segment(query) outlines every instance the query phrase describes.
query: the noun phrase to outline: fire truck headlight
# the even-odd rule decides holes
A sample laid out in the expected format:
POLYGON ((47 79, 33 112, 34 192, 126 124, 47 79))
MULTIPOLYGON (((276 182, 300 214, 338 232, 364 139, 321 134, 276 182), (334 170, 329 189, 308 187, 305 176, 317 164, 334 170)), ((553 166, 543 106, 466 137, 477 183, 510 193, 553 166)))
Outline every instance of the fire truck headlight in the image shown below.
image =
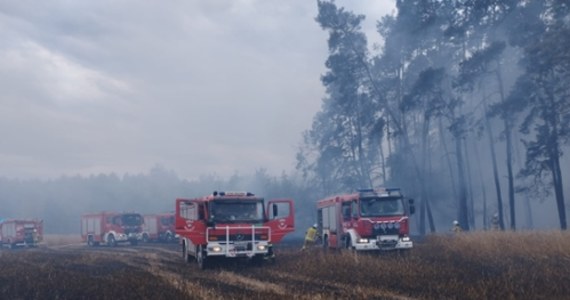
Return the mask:
POLYGON ((357 243, 368 243, 369 241, 369 240, 365 238, 361 238, 357 240, 357 243))
POLYGON ((410 240, 411 239, 407 236, 404 237, 403 236, 401 240, 404 242, 409 242, 410 240))
POLYGON ((222 248, 219 246, 215 246, 210 249, 214 252, 221 252, 222 248))
POLYGON ((266 246, 264 245, 257 245, 257 249, 260 251, 262 251, 266 250, 266 246))

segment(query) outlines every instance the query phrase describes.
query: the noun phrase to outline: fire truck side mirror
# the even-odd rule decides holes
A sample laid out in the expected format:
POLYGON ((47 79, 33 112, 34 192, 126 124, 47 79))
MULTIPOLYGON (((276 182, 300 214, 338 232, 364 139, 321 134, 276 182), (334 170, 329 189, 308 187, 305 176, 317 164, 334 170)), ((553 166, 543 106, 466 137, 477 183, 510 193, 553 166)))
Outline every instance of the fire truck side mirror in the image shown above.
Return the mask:
POLYGON ((278 208, 277 204, 273 204, 272 207, 272 218, 276 218, 278 215, 278 208))
POLYGON ((414 214, 415 212, 415 210, 414 199, 410 199, 412 198, 408 199, 409 205, 409 211, 410 215, 414 214))

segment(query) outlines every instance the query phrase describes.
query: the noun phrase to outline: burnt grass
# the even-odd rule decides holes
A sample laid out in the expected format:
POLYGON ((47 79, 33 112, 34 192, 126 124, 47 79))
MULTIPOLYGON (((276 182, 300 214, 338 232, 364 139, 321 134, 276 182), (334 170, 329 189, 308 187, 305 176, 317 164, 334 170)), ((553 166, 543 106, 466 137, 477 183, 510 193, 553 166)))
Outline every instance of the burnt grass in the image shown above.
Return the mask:
POLYGON ((182 292, 172 288, 170 284, 163 279, 155 276, 151 273, 142 269, 134 267, 108 257, 83 253, 56 252, 31 251, 2 252, 0 259, 0 298, 5 299, 158 299, 166 298, 173 299, 180 299, 185 296, 182 292))
POLYGON ((264 299, 390 299, 407 298, 432 299, 570 299, 570 234, 558 232, 476 232, 457 235, 428 236, 407 253, 357 254, 346 251, 323 251, 319 246, 301 253, 299 242, 288 242, 276 250, 277 258, 276 263, 257 266, 233 260, 217 260, 208 270, 200 271, 195 264, 184 264, 175 245, 166 249, 147 247, 115 249, 104 248, 90 249, 81 246, 68 250, 34 249, 16 251, 0 250, 0 299, 264 299))

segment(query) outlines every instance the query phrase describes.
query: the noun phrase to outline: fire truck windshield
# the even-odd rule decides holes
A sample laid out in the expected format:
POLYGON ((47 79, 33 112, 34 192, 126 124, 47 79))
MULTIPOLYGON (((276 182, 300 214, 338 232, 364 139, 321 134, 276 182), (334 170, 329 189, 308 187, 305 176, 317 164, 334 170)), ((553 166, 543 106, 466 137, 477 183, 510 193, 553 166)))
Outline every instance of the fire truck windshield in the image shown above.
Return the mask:
POLYGON ((361 216, 365 217, 386 216, 395 216, 404 214, 404 208, 402 198, 398 197, 377 197, 373 198, 362 198, 360 210, 361 210, 361 216))
POLYGON ((127 226, 138 226, 142 224, 142 219, 141 215, 137 214, 122 214, 120 218, 120 225, 127 226))
POLYGON ((236 199, 234 200, 228 199, 218 200, 213 202, 210 208, 210 221, 224 223, 235 223, 240 222, 251 223, 262 222, 264 217, 263 210, 263 200, 244 200, 236 199))

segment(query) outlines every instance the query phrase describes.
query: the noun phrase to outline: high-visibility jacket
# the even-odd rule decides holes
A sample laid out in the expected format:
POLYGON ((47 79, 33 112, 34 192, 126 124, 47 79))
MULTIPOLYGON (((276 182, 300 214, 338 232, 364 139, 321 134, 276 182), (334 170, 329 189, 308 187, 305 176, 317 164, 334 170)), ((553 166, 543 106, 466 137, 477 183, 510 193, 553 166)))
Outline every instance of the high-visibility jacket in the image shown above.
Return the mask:
POLYGON ((317 236, 317 229, 314 227, 310 227, 307 231, 305 236, 305 240, 311 241, 315 241, 315 240, 317 236))

